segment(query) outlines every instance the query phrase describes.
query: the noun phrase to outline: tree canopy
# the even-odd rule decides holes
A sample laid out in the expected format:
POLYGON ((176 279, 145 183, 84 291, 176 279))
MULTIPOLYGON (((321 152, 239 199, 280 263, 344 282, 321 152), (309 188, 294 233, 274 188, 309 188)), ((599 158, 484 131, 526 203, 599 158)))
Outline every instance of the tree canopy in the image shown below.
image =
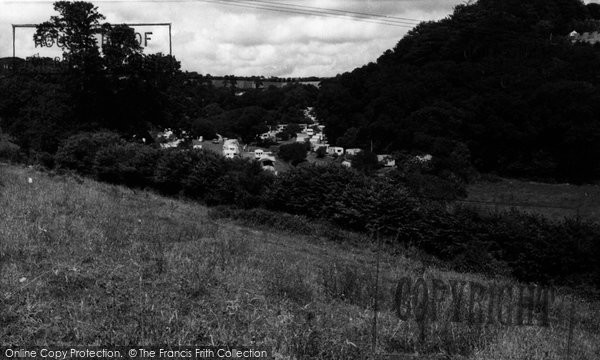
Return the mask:
POLYGON ((173 57, 160 54, 144 54, 132 28, 103 22, 105 18, 92 3, 78 1, 72 2, 60 1, 53 4, 56 14, 38 26, 34 38, 38 41, 46 41, 50 38, 63 49, 63 59, 59 67, 51 65, 55 62, 40 58, 27 58, 25 63, 33 66, 30 72, 27 66, 0 80, 0 126, 15 137, 18 145, 26 152, 55 152, 60 142, 69 136, 81 131, 94 131, 109 129, 127 136, 138 134, 142 137, 150 138, 148 131, 154 127, 168 126, 176 119, 180 118, 177 107, 168 105, 174 100, 169 97, 169 88, 180 81, 179 62, 173 57), (103 39, 101 48, 98 39, 103 39))
POLYGON ((38 40, 48 38, 53 38, 63 51, 63 58, 74 68, 78 68, 87 70, 94 69, 100 66, 99 58, 100 58, 96 36, 99 32, 100 26, 100 21, 106 19, 103 15, 99 13, 97 7, 91 3, 80 1, 68 2, 70 1, 59 1, 54 3, 54 10, 60 14, 53 16, 49 20, 38 25, 34 37, 38 40))
POLYGON ((440 21, 420 23, 375 62, 323 82, 316 109, 319 116, 325 122, 327 135, 331 142, 367 148, 372 143, 376 152, 387 153, 398 151, 433 154, 446 159, 453 153, 465 151, 479 170, 504 175, 548 180, 591 181, 600 178, 600 88, 599 47, 584 43, 572 43, 568 35, 574 29, 599 29, 597 4, 584 5, 580 0, 480 0, 474 3, 459 5, 450 16, 440 21))

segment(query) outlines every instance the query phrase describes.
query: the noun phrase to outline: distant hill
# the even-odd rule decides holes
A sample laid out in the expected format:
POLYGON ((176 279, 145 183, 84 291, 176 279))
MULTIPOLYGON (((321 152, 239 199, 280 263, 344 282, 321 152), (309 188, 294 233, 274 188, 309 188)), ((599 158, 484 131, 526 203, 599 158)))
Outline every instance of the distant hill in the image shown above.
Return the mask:
POLYGON ((600 178, 600 48, 584 43, 572 43, 568 36, 573 31, 597 31, 600 27, 600 6, 595 4, 584 5, 580 0, 481 0, 471 4, 458 5, 450 16, 440 21, 422 23, 413 29, 392 49, 385 52, 377 61, 323 82, 316 111, 327 126, 327 136, 334 143, 340 140, 358 147, 373 144, 376 151, 389 153, 394 151, 425 152, 453 161, 468 159, 478 170, 508 176, 550 181, 591 182, 600 178))
POLYGON ((321 82, 329 78, 312 77, 288 78, 271 77, 267 78, 263 76, 252 76, 248 77, 231 75, 225 76, 212 76, 209 74, 203 76, 195 72, 190 72, 186 74, 189 79, 194 79, 198 82, 210 83, 213 86, 217 88, 228 88, 233 86, 237 89, 243 90, 247 89, 268 88, 272 86, 277 88, 281 88, 287 85, 295 84, 308 85, 319 87, 321 82))
MULTIPOLYGON (((292 84, 312 85, 317 87, 321 84, 321 80, 313 80, 307 81, 291 79, 248 80, 243 78, 239 79, 236 78, 234 84, 235 88, 242 90, 245 89, 253 89, 268 88, 272 86, 279 88, 292 84)), ((216 87, 232 87, 231 80, 222 78, 214 78, 210 80, 212 85, 216 87)))

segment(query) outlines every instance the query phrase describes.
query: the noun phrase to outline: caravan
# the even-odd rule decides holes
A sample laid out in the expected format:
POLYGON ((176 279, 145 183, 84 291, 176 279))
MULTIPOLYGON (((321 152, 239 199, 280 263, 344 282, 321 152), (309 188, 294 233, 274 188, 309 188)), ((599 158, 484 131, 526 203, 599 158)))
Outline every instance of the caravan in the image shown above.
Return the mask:
POLYGON ((233 139, 229 139, 224 141, 223 148, 223 155, 228 158, 234 158, 234 157, 239 155, 240 153, 240 145, 238 141, 238 140, 233 139))

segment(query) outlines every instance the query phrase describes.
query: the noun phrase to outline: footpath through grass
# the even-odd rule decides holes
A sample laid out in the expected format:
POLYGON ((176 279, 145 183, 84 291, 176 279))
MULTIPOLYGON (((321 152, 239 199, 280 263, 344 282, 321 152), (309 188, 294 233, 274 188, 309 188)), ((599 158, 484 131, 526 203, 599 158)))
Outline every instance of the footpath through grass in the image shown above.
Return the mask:
MULTIPOLYGON (((372 357, 373 311, 376 271, 376 249, 367 238, 358 246, 315 235, 299 235, 242 227, 226 220, 212 220, 207 217, 207 209, 197 204, 70 176, 53 176, 30 169, 0 165, 0 346, 55 345, 218 345, 263 347, 279 359, 346 359, 372 357)), ((480 326, 441 320, 427 324, 426 335, 414 320, 400 321, 394 310, 394 292, 399 279, 403 277, 489 281, 478 274, 460 274, 427 267, 416 257, 385 251, 381 256, 376 353, 419 353, 419 358, 435 355, 482 360, 495 359, 564 359, 569 328, 564 309, 568 296, 561 290, 551 305, 550 327, 480 326)), ((575 322, 571 359, 600 359, 600 305, 575 299, 575 322)))

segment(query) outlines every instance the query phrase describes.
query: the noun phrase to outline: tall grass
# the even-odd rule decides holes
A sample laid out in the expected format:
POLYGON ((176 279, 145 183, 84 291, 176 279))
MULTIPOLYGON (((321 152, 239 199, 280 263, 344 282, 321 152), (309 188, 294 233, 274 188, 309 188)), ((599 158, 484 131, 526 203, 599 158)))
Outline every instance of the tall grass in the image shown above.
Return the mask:
MULTIPOLYGON (((208 218, 206 208, 194 203, 169 199, 158 195, 66 176, 51 176, 29 169, 1 166, 0 171, 0 304, 0 345, 207 345, 262 346, 279 359, 345 359, 372 358, 373 300, 375 292, 376 266, 374 248, 366 238, 352 245, 329 240, 310 231, 304 235, 243 226, 216 217, 208 218)), ((403 276, 451 278, 486 281, 481 275, 447 272, 426 266, 419 259, 385 253, 381 257, 378 293, 377 352, 408 353, 421 356, 442 355, 452 358, 489 359, 563 359, 568 329, 567 324, 556 321, 548 328, 506 327, 479 327, 441 321, 421 326, 412 320, 400 321, 393 311, 393 295, 398 279, 403 276)), ((599 304, 579 301, 576 306, 577 321, 573 338, 573 359, 596 359, 600 353, 599 304)), ((563 301, 568 298, 561 293, 557 300, 563 301)))

